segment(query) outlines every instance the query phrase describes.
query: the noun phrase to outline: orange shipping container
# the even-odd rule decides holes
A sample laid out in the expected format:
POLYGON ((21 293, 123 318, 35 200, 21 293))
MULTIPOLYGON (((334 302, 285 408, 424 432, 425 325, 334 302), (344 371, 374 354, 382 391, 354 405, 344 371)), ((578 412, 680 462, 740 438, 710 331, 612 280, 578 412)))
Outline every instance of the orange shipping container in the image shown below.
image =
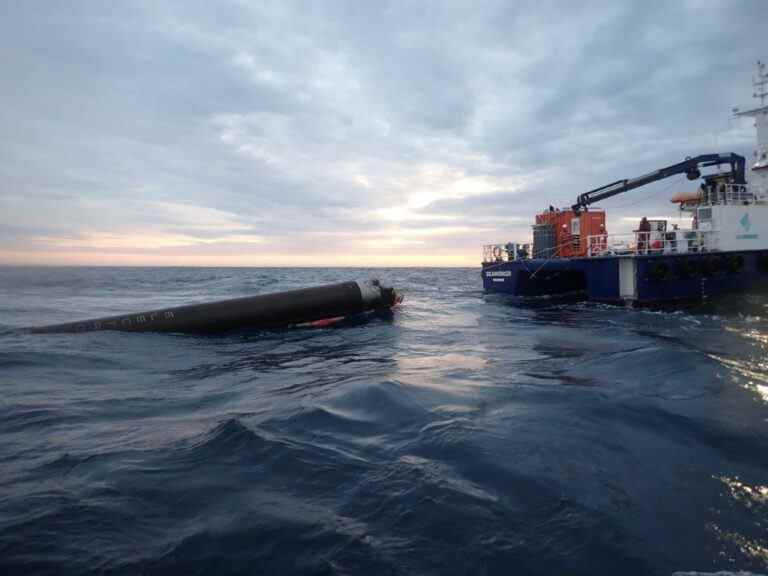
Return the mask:
POLYGON ((578 214, 571 210, 561 211, 546 211, 536 216, 536 225, 549 224, 553 227, 555 246, 554 257, 568 258, 573 257, 582 257, 587 255, 588 247, 588 236, 603 235, 607 233, 605 225, 605 211, 595 209, 588 211, 583 211, 578 214))

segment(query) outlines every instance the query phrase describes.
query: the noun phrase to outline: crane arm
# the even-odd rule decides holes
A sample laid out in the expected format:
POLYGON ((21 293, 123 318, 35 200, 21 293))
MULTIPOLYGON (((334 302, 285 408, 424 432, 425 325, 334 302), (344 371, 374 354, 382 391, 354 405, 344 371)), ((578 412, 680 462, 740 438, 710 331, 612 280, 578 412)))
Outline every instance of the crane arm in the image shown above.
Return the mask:
POLYGON ((737 154, 729 153, 725 154, 706 154, 687 158, 681 162, 646 174, 636 178, 620 180, 584 193, 578 196, 577 201, 572 207, 576 213, 591 204, 668 177, 684 173, 689 180, 695 180, 702 176, 699 168, 725 164, 730 164, 731 170, 729 174, 736 184, 745 184, 745 158, 737 154))

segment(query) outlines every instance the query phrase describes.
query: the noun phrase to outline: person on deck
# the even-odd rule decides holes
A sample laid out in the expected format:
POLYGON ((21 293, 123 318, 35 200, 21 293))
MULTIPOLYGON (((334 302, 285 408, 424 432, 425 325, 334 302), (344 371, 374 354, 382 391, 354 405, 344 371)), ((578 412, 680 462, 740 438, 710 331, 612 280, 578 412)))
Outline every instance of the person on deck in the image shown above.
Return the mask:
POLYGON ((644 215, 641 220, 639 224, 638 231, 638 252, 645 253, 647 249, 650 236, 651 227, 650 223, 644 215))

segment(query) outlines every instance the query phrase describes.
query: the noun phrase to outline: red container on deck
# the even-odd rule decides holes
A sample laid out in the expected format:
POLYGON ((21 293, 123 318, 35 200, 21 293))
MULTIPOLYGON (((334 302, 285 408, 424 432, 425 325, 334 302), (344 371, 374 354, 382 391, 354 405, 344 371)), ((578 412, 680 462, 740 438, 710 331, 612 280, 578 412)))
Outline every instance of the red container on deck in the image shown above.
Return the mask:
POLYGON ((605 211, 594 209, 589 211, 583 211, 577 214, 572 210, 559 211, 561 210, 546 211, 536 216, 536 225, 551 225, 553 229, 555 247, 552 257, 568 258, 586 256, 588 251, 588 236, 606 235, 605 220, 605 211))

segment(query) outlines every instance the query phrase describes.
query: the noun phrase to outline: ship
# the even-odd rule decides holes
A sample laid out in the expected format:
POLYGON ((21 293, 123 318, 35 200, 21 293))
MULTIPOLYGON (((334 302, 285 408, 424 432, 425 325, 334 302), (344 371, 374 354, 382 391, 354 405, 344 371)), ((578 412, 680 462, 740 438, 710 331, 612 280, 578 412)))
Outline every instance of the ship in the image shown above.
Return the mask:
POLYGON ((729 293, 758 291, 768 288, 768 79, 765 64, 758 60, 757 74, 753 82, 759 105, 747 110, 733 109, 736 118, 754 118, 757 138, 754 160, 748 170, 743 156, 732 152, 701 154, 633 178, 620 180, 580 194, 573 205, 563 208, 548 207, 536 216, 531 241, 484 245, 481 273, 486 293, 502 293, 522 298, 565 297, 632 306, 661 305, 683 301, 696 301, 729 293), (679 206, 681 225, 664 219, 642 217, 634 231, 623 234, 610 234, 606 227, 606 212, 594 204, 635 189, 678 175, 700 183, 696 191, 674 194, 670 200, 679 206))

